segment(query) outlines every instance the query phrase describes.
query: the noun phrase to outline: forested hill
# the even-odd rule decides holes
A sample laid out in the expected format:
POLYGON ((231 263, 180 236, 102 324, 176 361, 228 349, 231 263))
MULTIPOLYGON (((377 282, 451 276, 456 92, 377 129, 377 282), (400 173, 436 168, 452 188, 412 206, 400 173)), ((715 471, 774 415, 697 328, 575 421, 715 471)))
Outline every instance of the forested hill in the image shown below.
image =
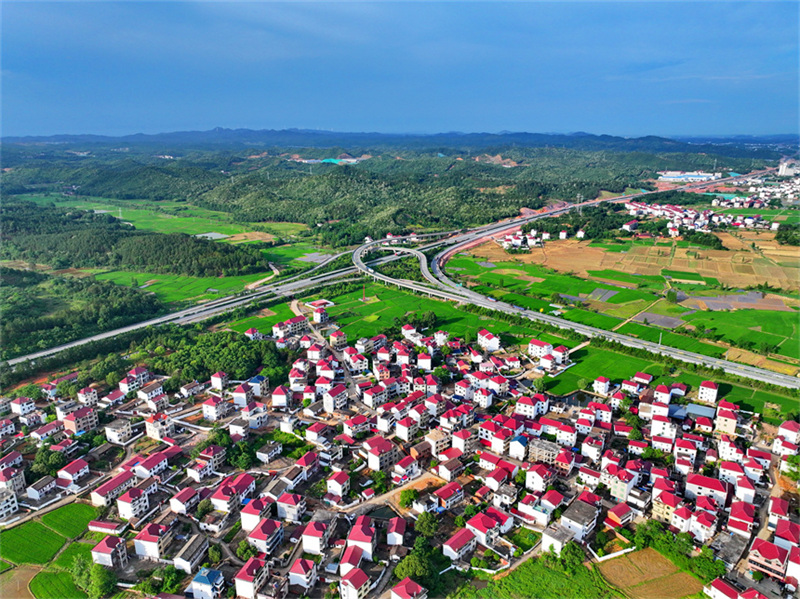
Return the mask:
MULTIPOLYGON (((753 157, 730 157, 695 152, 593 151, 566 148, 509 146, 477 152, 442 147, 438 150, 355 150, 352 146, 329 148, 279 148, 194 150, 187 146, 166 149, 132 144, 111 148, 92 145, 49 143, 3 145, 4 170, 0 176, 0 183, 5 202, 15 195, 49 192, 117 199, 180 202, 230 213, 235 220, 247 222, 300 222, 308 225, 321 242, 336 245, 360 243, 366 235, 376 236, 407 231, 412 227, 435 229, 474 226, 519 214, 521 208, 539 208, 549 201, 572 201, 597 197, 603 192, 623 193, 629 188, 650 190, 659 170, 711 170, 745 173, 769 163, 753 157)), ((173 242, 193 253, 192 240, 177 240, 173 242)), ((251 263, 239 252, 235 269, 251 263)), ((206 268, 190 260, 192 271, 206 268)), ((90 248, 77 248, 77 252, 99 252, 90 248)), ((27 252, 33 255, 35 248, 28 243, 27 252)), ((58 244, 73 242, 57 237, 58 244)), ((100 241, 88 240, 88 247, 100 241)))
POLYGON ((90 267, 119 267, 142 271, 199 276, 229 276, 259 272, 267 269, 266 261, 257 246, 233 246, 180 234, 161 234, 138 231, 107 214, 95 214, 90 212, 39 205, 29 202, 10 202, 0 207, 0 219, 3 223, 4 242, 0 250, 0 258, 48 265, 55 269, 90 267))
MULTIPOLYGON (((779 158, 779 153, 765 147, 755 147, 752 137, 737 144, 726 138, 714 144, 711 140, 700 143, 693 143, 655 136, 629 138, 607 135, 595 135, 586 133, 558 134, 518 132, 484 133, 464 133, 454 132, 423 135, 393 134, 369 132, 337 132, 295 129, 279 130, 261 130, 217 128, 207 131, 188 131, 151 134, 138 134, 115 137, 92 135, 58 135, 43 137, 7 137, 2 139, 3 144, 59 143, 101 145, 131 144, 154 147, 180 147, 197 149, 220 148, 240 149, 245 147, 324 148, 339 147, 390 150, 431 150, 435 149, 462 150, 483 150, 506 147, 554 147, 590 151, 638 152, 659 153, 668 152, 711 153, 732 157, 779 158)), ((778 137, 763 145, 779 145, 786 142, 783 137, 778 137)))

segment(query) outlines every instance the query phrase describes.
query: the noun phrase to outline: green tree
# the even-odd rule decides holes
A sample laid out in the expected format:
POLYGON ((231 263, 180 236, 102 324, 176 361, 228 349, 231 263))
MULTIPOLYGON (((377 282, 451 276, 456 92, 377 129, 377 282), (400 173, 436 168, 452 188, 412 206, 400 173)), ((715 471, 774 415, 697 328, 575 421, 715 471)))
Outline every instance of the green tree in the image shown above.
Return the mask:
POLYGON ((201 520, 209 513, 214 509, 213 505, 209 499, 204 499, 199 502, 196 512, 196 516, 198 520, 201 520))
POLYGON ((208 555, 209 559, 212 564, 216 564, 222 560, 222 552, 218 545, 214 544, 210 544, 208 551, 208 555))
POLYGON ((544 393, 546 385, 545 381, 543 377, 531 380, 531 389, 537 393, 544 393))
POLYGON ((463 515, 459 515, 454 519, 454 523, 457 529, 458 528, 464 528, 466 525, 466 520, 464 516, 463 515))
POLYGON ((395 569, 394 573, 397 578, 401 580, 407 577, 409 577, 416 581, 426 580, 431 574, 430 562, 425 557, 412 553, 402 559, 395 569))
POLYGON ((401 492, 399 502, 399 506, 406 508, 410 507, 413 503, 419 496, 419 491, 416 489, 406 489, 401 492))
POLYGON ((110 596, 115 588, 117 583, 117 577, 113 570, 108 569, 99 564, 93 564, 90 573, 90 583, 87 592, 90 598, 101 598, 110 596))
POLYGON ((73 563, 70 572, 74 582, 77 587, 85 591, 89 590, 91 582, 91 568, 92 564, 89 558, 83 555, 78 555, 73 559, 73 563))
POLYGON ((236 551, 236 555, 241 559, 245 561, 253 557, 258 553, 255 547, 249 544, 246 539, 242 539, 239 544, 236 551))
POLYGON ((590 384, 588 380, 584 378, 580 378, 578 382, 578 388, 582 390, 587 388, 586 387, 590 384))
POLYGON ((428 512, 424 512, 418 517, 415 528, 420 534, 431 539, 437 532, 439 527, 439 521, 434 515, 428 512))
POLYGON ((786 475, 789 479, 796 482, 800 481, 800 455, 796 455, 794 456, 789 456, 786 460, 789 465, 786 475))
POLYGON ((524 487, 526 483, 526 478, 527 472, 524 470, 520 469, 514 478, 515 483, 524 487))

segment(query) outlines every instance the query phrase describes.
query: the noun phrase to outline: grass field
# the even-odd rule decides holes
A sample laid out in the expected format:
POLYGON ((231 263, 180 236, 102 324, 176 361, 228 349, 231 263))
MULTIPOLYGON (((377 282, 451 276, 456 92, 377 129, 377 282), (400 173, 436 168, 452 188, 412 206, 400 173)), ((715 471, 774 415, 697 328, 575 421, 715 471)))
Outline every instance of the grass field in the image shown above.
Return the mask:
POLYGON ((36 521, 28 521, 22 525, 0 532, 0 558, 15 563, 45 564, 50 561, 53 557, 64 544, 65 538, 49 529, 41 523, 36 521))
POLYGON ((77 537, 86 530, 89 522, 98 516, 96 508, 87 504, 79 503, 71 503, 46 514, 42 518, 43 523, 57 532, 67 537, 72 538, 77 537))
POLYGON ((95 272, 95 277, 99 280, 108 280, 120 285, 131 286, 134 280, 140 287, 148 283, 145 289, 154 293, 162 301, 166 303, 185 301, 197 301, 213 299, 241 291, 245 285, 269 276, 267 272, 235 277, 198 277, 126 271, 95 272))
POLYGON ((77 542, 73 542, 62 551, 50 565, 54 567, 66 570, 72 567, 73 561, 75 557, 82 556, 86 557, 91 563, 91 551, 96 543, 77 542))
POLYGON ((496 580, 492 580, 483 588, 477 588, 481 581, 469 581, 448 597, 455 599, 469 599, 478 598, 485 599, 534 597, 540 599, 599 599, 617 595, 594 569, 584 568, 568 575, 563 572, 547 568, 540 559, 530 559, 508 574, 496 580))
POLYGON ((524 551, 528 550, 535 546, 541 538, 541 534, 535 531, 522 527, 517 530, 513 533, 508 535, 508 538, 511 542, 524 551))
MULTIPOLYGON (((689 394, 695 393, 702 381, 709 378, 679 370, 673 373, 668 373, 666 366, 660 363, 622 354, 605 349, 589 346, 572 353, 571 357, 576 364, 555 378, 545 378, 547 392, 556 395, 563 395, 579 389, 579 380, 584 379, 589 382, 602 375, 608 377, 614 383, 618 383, 640 371, 655 375, 653 386, 663 383, 668 385, 675 382, 681 382, 689 386, 689 394)), ((778 404, 784 413, 796 409, 798 399, 794 396, 778 394, 754 389, 746 384, 742 385, 719 381, 719 392, 721 397, 738 404, 745 410, 762 413, 766 402, 778 404)))
POLYGON ((691 281, 704 282, 704 278, 700 275, 694 272, 690 272, 673 270, 662 269, 661 273, 663 276, 685 281, 691 281))
POLYGON ((725 353, 725 348, 706 343, 690 337, 674 333, 658 328, 634 322, 630 322, 617 329, 617 332, 653 342, 657 342, 661 341, 664 345, 713 357, 722 357, 725 353))
POLYGON ((522 327, 488 317, 478 315, 460 310, 454 303, 419 296, 381 285, 368 283, 366 289, 367 303, 361 302, 362 291, 358 290, 341 296, 322 296, 337 304, 327 310, 348 335, 348 339, 356 340, 361 337, 374 336, 394 324, 394 318, 405 319, 407 313, 434 310, 437 316, 436 327, 447 331, 455 336, 462 337, 468 333, 474 341, 479 329, 484 327, 499 335, 505 344, 519 344, 524 338, 538 334, 539 330, 533 321, 529 327, 522 327))
POLYGON ((183 233, 194 235, 214 232, 229 236, 262 230, 277 236, 284 237, 294 235, 306 229, 306 225, 298 223, 235 223, 229 214, 179 202, 152 202, 144 200, 113 200, 102 198, 79 198, 55 195, 47 196, 33 194, 17 196, 21 200, 26 200, 41 204, 53 203, 62 207, 72 207, 88 210, 105 211, 131 224, 138 229, 163 233, 183 233))
POLYGON ((574 322, 609 330, 620 324, 621 320, 618 318, 604 314, 596 313, 580 309, 571 309, 562 314, 562 318, 574 322))
POLYGON ((82 599, 88 596, 86 594, 74 585, 71 575, 65 572, 42 571, 33 578, 30 583, 30 590, 37 599, 82 599))
POLYGON ((290 304, 277 304, 268 308, 269 312, 274 312, 274 315, 264 316, 252 316, 228 323, 228 328, 237 332, 242 333, 250 328, 256 328, 261 332, 265 334, 271 334, 272 326, 277 322, 286 320, 294 316, 289 305, 290 304))
POLYGON ((723 339, 735 342, 744 338, 757 344, 763 342, 780 345, 778 353, 793 358, 800 358, 800 321, 796 312, 781 311, 749 310, 698 312, 682 317, 684 321, 696 327, 704 329, 714 329, 723 335, 723 339))

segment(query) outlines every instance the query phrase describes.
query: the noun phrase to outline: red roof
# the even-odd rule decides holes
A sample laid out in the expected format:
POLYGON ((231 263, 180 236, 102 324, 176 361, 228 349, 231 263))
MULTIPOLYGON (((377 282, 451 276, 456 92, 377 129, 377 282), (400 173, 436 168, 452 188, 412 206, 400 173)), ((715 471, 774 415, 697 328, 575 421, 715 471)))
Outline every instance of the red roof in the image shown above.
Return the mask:
POLYGON ((75 475, 83 469, 88 467, 88 463, 82 459, 79 458, 71 462, 61 469, 61 471, 71 475, 75 475))
POLYGON ((295 561, 290 570, 291 573, 299 574, 304 576, 308 574, 314 570, 316 564, 312 560, 304 559, 300 558, 295 561))
POLYGON ((751 547, 751 552, 756 552, 763 558, 767 560, 777 560, 781 563, 785 563, 788 556, 788 550, 763 539, 755 538, 751 547))
POLYGON ((387 529, 387 533, 396 533, 402 535, 404 534, 406 530, 407 524, 406 520, 400 517, 396 517, 391 519, 390 520, 387 529))
POLYGON ((257 540, 266 540, 272 537, 281 527, 281 523, 275 520, 264 518, 259 523, 248 535, 249 538, 253 538, 257 540))
POLYGON ((716 390, 718 389, 718 385, 713 382, 709 381, 703 381, 700 385, 700 387, 709 389, 716 390))
POLYGON ((108 535, 101 540, 97 545, 93 547, 92 552, 104 554, 112 554, 115 549, 120 543, 124 544, 124 540, 119 537, 108 535))
POLYGON ((235 579, 252 582, 261 570, 265 567, 266 563, 262 560, 252 557, 245 564, 236 575, 235 579))
POLYGON ((365 584, 369 584, 370 580, 368 575, 362 570, 357 567, 348 571, 346 575, 341 578, 342 581, 352 586, 353 588, 358 589, 362 588, 365 584))
POLYGON ((304 530, 303 535, 311 537, 320 538, 324 537, 327 530, 327 524, 319 521, 310 522, 309 523, 304 530))
POLYGON ((360 525, 355 525, 350 531, 347 537, 348 542, 349 541, 372 543, 375 536, 375 531, 368 526, 360 525))
POLYGON ((455 551, 459 550, 473 540, 476 536, 469 529, 465 528, 456 532, 444 545, 449 547, 455 551))
POLYGON ((738 599, 738 591, 728 583, 721 579, 717 578, 711 583, 711 587, 716 591, 729 599, 738 599))
POLYGON ((426 590, 407 576, 406 578, 392 588, 392 593, 403 599, 413 599, 418 595, 424 592, 426 590))

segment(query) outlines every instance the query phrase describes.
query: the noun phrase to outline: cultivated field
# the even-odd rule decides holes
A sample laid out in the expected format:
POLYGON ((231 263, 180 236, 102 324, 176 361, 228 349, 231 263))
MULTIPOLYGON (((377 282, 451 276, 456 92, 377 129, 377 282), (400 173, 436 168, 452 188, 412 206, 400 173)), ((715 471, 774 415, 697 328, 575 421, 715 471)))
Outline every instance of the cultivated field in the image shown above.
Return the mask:
POLYGON ((91 562, 91 551, 96 543, 92 542, 73 542, 62 551, 51 564, 52 566, 60 569, 67 570, 71 568, 75 557, 82 556, 86 557, 91 562))
POLYGON ((65 541, 64 537, 54 532, 38 521, 28 521, 22 525, 0 532, 0 558, 15 563, 43 564, 49 562, 63 545, 65 541))
POLYGON ((42 522, 46 525, 62 535, 70 538, 74 538, 86 531, 89 522, 95 518, 97 513, 96 508, 90 505, 81 503, 71 503, 46 514, 42 518, 42 522))
POLYGON ((759 285, 766 281, 785 290, 797 290, 800 286, 800 249, 776 245, 773 232, 741 231, 741 240, 729 235, 722 237, 726 246, 738 251, 714 250, 689 246, 685 242, 665 241, 637 241, 618 244, 606 243, 591 243, 574 239, 550 241, 542 248, 535 248, 529 254, 510 255, 493 241, 472 249, 471 253, 483 260, 493 262, 516 261, 527 264, 537 264, 562 272, 572 272, 587 278, 593 277, 590 271, 616 271, 624 275, 660 276, 671 271, 694 273, 693 282, 717 282, 736 288, 759 285), (756 244, 757 250, 752 249, 751 242, 756 244))
POLYGON ((77 588, 74 583, 70 574, 65 572, 42 571, 33 578, 30 583, 30 588, 36 599, 82 599, 87 597, 86 593, 77 588))
POLYGON ((605 562, 598 566, 601 573, 611 583, 622 590, 628 596, 635 599, 678 599, 701 592, 703 585, 691 575, 679 571, 673 563, 651 548, 634 552, 605 562))

